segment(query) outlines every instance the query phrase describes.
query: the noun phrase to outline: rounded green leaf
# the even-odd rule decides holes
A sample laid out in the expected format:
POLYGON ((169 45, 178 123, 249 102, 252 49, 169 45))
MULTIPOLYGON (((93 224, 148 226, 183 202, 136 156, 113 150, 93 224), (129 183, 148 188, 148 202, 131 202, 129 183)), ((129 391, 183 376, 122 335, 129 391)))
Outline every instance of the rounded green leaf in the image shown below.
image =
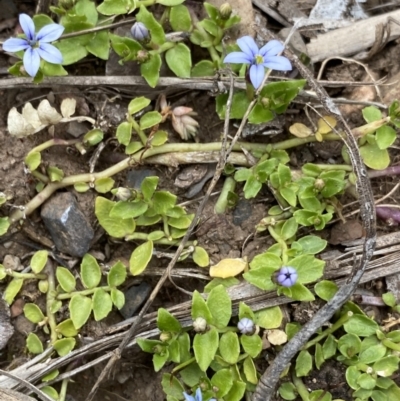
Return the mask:
POLYGON ((129 264, 130 268, 131 275, 139 275, 144 271, 151 259, 153 251, 153 241, 150 240, 140 245, 133 251, 131 255, 129 264))
POLYGON ((13 278, 10 282, 6 288, 3 295, 3 299, 7 302, 8 305, 11 305, 16 295, 17 295, 21 288, 24 280, 20 278, 13 278))
POLYGON ((77 341, 73 338, 62 338, 64 339, 57 340, 53 345, 54 348, 57 352, 60 357, 64 356, 70 353, 75 346, 76 342, 77 341))
POLYGON ((56 327, 56 332, 61 334, 65 337, 75 337, 78 333, 71 319, 67 319, 59 323, 56 327))
POLYGON ((231 318, 232 312, 232 302, 229 296, 225 287, 220 285, 212 289, 210 292, 206 302, 209 309, 212 315, 214 325, 219 328, 223 328, 227 326, 231 318))
POLYGON ((204 372, 207 370, 214 358, 219 344, 219 337, 217 329, 211 328, 209 331, 203 334, 196 334, 193 341, 193 348, 195 357, 200 369, 204 372))
POLYGON ((42 377, 42 381, 45 382, 51 381, 52 380, 56 378, 60 373, 58 369, 56 369, 54 370, 42 377))
POLYGON ((307 376, 311 370, 312 368, 312 357, 311 355, 308 351, 304 350, 299 353, 299 354, 296 360, 295 371, 296 369, 296 375, 299 377, 307 376))
POLYGON ((304 284, 310 283, 315 281, 322 277, 323 271, 324 265, 325 267, 325 262, 321 260, 316 258, 312 255, 301 255, 289 261, 288 265, 293 267, 297 270, 298 278, 298 282, 304 284))
POLYGON ((358 314, 354 314, 343 326, 347 333, 355 334, 357 336, 364 337, 368 337, 376 333, 379 328, 377 323, 366 316, 358 314))
POLYGON ((364 118, 367 123, 370 123, 381 119, 382 118, 382 114, 380 110, 377 107, 373 106, 369 106, 362 109, 362 113, 364 118))
POLYGON ((146 212, 148 208, 148 204, 143 201, 139 200, 134 202, 128 201, 120 201, 116 203, 113 207, 110 212, 110 218, 124 219, 135 218, 140 216, 146 212))
POLYGON ((27 155, 25 159, 25 163, 29 169, 31 171, 32 171, 36 170, 39 166, 41 162, 41 156, 40 152, 32 152, 27 155))
POLYGON ((209 308, 208 307, 206 302, 199 292, 196 290, 193 292, 192 301, 191 316, 193 321, 197 319, 198 318, 203 318, 208 322, 206 323, 211 324, 212 318, 212 316, 209 308))
POLYGON ((317 254, 321 252, 326 248, 327 242, 327 241, 322 239, 319 237, 313 235, 310 235, 303 237, 296 241, 298 243, 301 245, 303 254, 308 254, 313 255, 317 254))
POLYGON ((298 227, 298 223, 297 223, 295 218, 293 217, 292 217, 286 221, 283 226, 281 231, 280 236, 285 240, 287 240, 294 236, 296 234, 298 227))
POLYGON ((69 303, 70 316, 75 327, 77 329, 81 328, 87 321, 89 317, 92 310, 92 302, 91 298, 79 294, 75 294, 71 299, 69 303))
POLYGON ((192 69, 191 73, 191 77, 207 77, 215 75, 215 67, 213 63, 209 60, 201 60, 200 62, 196 63, 192 69))
POLYGON ((387 351, 387 349, 384 345, 380 344, 379 344, 372 346, 362 351, 359 355, 359 362, 367 364, 369 364, 377 361, 384 357, 387 351))
POLYGON ((143 181, 141 185, 141 189, 143 196, 146 201, 149 201, 152 197, 157 187, 159 181, 159 177, 155 176, 149 176, 151 177, 146 177, 143 181))
POLYGON ((165 6, 176 6, 183 3, 186 0, 157 0, 156 3, 161 4, 165 6))
POLYGON ((385 304, 391 307, 395 307, 396 305, 396 299, 393 293, 392 292, 389 292, 382 294, 382 299, 385 304))
POLYGON ((165 373, 162 377, 162 386, 163 390, 167 396, 171 397, 171 400, 181 400, 184 389, 182 385, 175 375, 172 375, 168 373, 165 373))
POLYGON ((153 88, 157 85, 159 77, 160 68, 162 63, 160 55, 156 54, 150 57, 150 59, 143 63, 142 63, 140 68, 141 74, 145 79, 149 86, 153 88))
POLYGON ((93 256, 89 254, 85 254, 82 260, 81 265, 81 278, 83 283, 86 288, 94 288, 98 286, 101 280, 101 270, 96 260, 93 256))
POLYGON ((190 78, 192 65, 191 58, 190 49, 186 45, 182 43, 178 43, 177 45, 167 51, 165 56, 168 67, 180 78, 190 78))
POLYGON ((163 308, 159 308, 158 310, 157 321, 157 326, 161 331, 172 332, 177 332, 181 331, 182 327, 179 321, 169 312, 165 309, 163 308))
POLYGON ((391 376, 392 374, 398 370, 399 358, 396 356, 389 356, 382 358, 373 364, 373 368, 376 373, 378 376, 387 377, 391 376))
POLYGON ((208 254, 204 248, 197 246, 196 246, 194 251, 192 255, 193 259, 193 260, 198 266, 203 267, 207 267, 209 264, 210 263, 208 254))
POLYGON ((74 188, 77 192, 82 193, 87 192, 90 188, 89 184, 88 184, 84 182, 78 182, 74 184, 74 188))
POLYGON ((253 359, 249 356, 244 360, 243 366, 243 370, 247 381, 253 384, 257 384, 258 382, 257 372, 254 363, 253 359))
POLYGON ((27 337, 26 341, 26 345, 28 349, 29 352, 33 354, 41 354, 43 351, 43 345, 41 341, 38 336, 34 333, 31 332, 27 337))
POLYGON ((296 399, 297 395, 297 391, 295 386, 290 382, 284 382, 286 383, 282 383, 278 390, 279 394, 284 400, 291 401, 296 399))
POLYGON ((222 334, 219 343, 219 351, 222 357, 227 363, 231 364, 235 364, 238 360, 240 352, 240 346, 239 339, 237 333, 236 333, 230 331, 222 334))
POLYGON ((261 353, 262 349, 262 341, 259 335, 255 334, 251 335, 242 335, 240 339, 241 344, 245 352, 253 358, 255 358, 261 353))
POLYGON ((360 153, 362 157, 365 164, 369 167, 376 170, 381 170, 387 168, 390 164, 390 158, 387 149, 381 149, 376 145, 372 145, 368 143, 360 147, 360 153))
MULTIPOLYGON (((136 14, 136 20, 144 24, 148 30, 150 30, 152 42, 158 45, 164 44, 166 40, 164 31, 161 24, 157 21, 153 14, 147 10, 147 8, 141 4, 139 13, 136 14)), ((177 4, 166 4, 169 5, 177 5, 182 3, 183 1, 178 0, 177 4)), ((157 0, 157 3, 163 4, 161 1, 157 0)), ((169 2, 172 0, 167 0, 165 1, 169 2)))
POLYGON ((333 282, 328 280, 321 280, 321 281, 317 283, 314 287, 315 293, 322 299, 326 301, 329 301, 335 294, 338 290, 338 289, 337 285, 333 282))
POLYGON ((191 17, 189 11, 187 7, 183 5, 180 5, 172 7, 171 6, 169 18, 169 21, 173 30, 177 32, 182 31, 190 31, 192 23, 191 22, 191 17))
POLYGON ((143 130, 150 128, 158 124, 162 121, 162 117, 160 113, 156 111, 150 111, 143 115, 140 119, 140 129, 143 130))
POLYGON ((348 384, 352 389, 357 390, 359 387, 357 381, 361 374, 361 372, 355 367, 357 366, 351 366, 346 369, 346 380, 348 384))
POLYGON ((53 387, 49 386, 45 386, 41 388, 41 391, 50 397, 54 400, 58 400, 59 399, 59 395, 58 393, 53 387))
POLYGON ((76 286, 76 282, 75 278, 71 272, 66 268, 59 266, 58 266, 56 270, 56 277, 58 281, 58 282, 63 290, 68 293, 74 291, 76 286))
POLYGON ((221 398, 225 396, 230 390, 233 384, 233 376, 232 372, 228 369, 221 369, 215 373, 211 379, 211 383, 214 389, 218 389, 215 394, 219 398, 221 398))
POLYGON ((386 149, 392 145, 395 141, 397 137, 396 131, 392 128, 386 125, 377 129, 376 134, 376 142, 379 148, 382 149, 386 149))
POLYGON ((119 143, 127 147, 131 140, 132 130, 132 123, 125 121, 118 125, 116 133, 116 136, 119 143))
POLYGON ((168 138, 168 134, 167 132, 162 130, 159 130, 155 132, 151 139, 151 145, 154 146, 160 146, 167 142, 168 138))
POLYGON ((48 251, 44 250, 42 250, 35 252, 35 253, 31 259, 30 266, 31 264, 32 271, 36 274, 40 273, 42 271, 46 264, 48 259, 48 251))
POLYGON ((123 292, 119 290, 115 289, 112 289, 111 292, 111 299, 116 308, 120 310, 124 305, 125 303, 125 296, 123 292))
POLYGON ((25 317, 30 321, 37 324, 38 323, 42 322, 45 318, 40 308, 35 304, 31 303, 26 303, 23 309, 25 317))
POLYGON ((128 113, 131 115, 135 114, 147 107, 151 102, 151 100, 142 96, 143 97, 139 97, 132 100, 131 101, 128 106, 128 113))
POLYGON ((107 278, 108 285, 112 287, 116 287, 124 283, 127 275, 127 270, 125 266, 122 262, 118 261, 118 262, 114 264, 111 268, 107 278))
POLYGON ((115 182, 112 178, 108 177, 106 178, 104 178, 96 179, 94 183, 95 190, 100 193, 106 193, 110 191, 113 187, 115 182))
POLYGON ((243 398, 245 393, 246 387, 246 383, 245 383, 241 381, 234 381, 230 391, 229 392, 224 398, 225 401, 241 401, 243 398))
POLYGON ((362 388, 367 390, 371 390, 375 388, 376 383, 376 379, 374 379, 371 375, 366 373, 362 373, 358 378, 357 380, 357 384, 362 388))
POLYGON ((266 329, 274 329, 280 327, 283 319, 282 309, 278 306, 270 307, 271 308, 264 309, 255 313, 255 323, 259 326, 266 329))
POLYGON ((93 297, 93 302, 92 306, 94 315, 96 322, 101 320, 108 316, 112 309, 112 302, 111 297, 109 293, 100 288, 95 290, 93 297))

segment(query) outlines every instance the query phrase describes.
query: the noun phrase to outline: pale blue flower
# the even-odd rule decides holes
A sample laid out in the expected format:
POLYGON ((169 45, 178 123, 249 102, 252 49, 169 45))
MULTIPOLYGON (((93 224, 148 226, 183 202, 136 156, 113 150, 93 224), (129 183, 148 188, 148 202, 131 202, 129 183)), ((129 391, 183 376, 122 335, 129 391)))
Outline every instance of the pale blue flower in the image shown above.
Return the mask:
POLYGON ((285 71, 292 70, 292 66, 289 60, 285 57, 276 55, 284 50, 284 46, 277 40, 272 40, 259 49, 253 38, 249 36, 245 36, 237 40, 237 43, 242 52, 233 52, 227 55, 223 61, 225 63, 229 63, 250 64, 250 80, 254 88, 258 89, 264 79, 266 67, 272 70, 285 71))
POLYGON ((35 77, 40 67, 40 57, 49 63, 60 64, 64 61, 61 52, 55 47, 49 43, 58 39, 62 34, 64 30, 64 27, 58 24, 53 23, 42 27, 36 35, 35 30, 35 26, 33 20, 26 14, 20 14, 19 21, 26 38, 12 38, 5 41, 3 45, 3 50, 5 51, 14 53, 20 51, 25 50, 23 58, 23 64, 26 71, 30 76, 35 77))
POLYGON ((253 321, 249 318, 245 318, 242 318, 238 323, 237 327, 241 334, 253 334, 255 326, 253 321))
MULTIPOLYGON (((202 391, 201 390, 199 386, 196 391, 195 396, 189 395, 185 392, 183 392, 183 394, 185 398, 186 401, 203 401, 202 391)), ((215 401, 217 400, 213 398, 208 401, 215 401)))
POLYGON ((149 31, 145 25, 141 22, 135 22, 131 28, 131 34, 134 39, 140 42, 145 40, 148 39, 149 35, 149 31))
POLYGON ((298 274, 295 268, 290 266, 283 266, 277 273, 276 277, 276 281, 282 286, 286 287, 290 287, 294 285, 297 281, 298 277, 298 274))

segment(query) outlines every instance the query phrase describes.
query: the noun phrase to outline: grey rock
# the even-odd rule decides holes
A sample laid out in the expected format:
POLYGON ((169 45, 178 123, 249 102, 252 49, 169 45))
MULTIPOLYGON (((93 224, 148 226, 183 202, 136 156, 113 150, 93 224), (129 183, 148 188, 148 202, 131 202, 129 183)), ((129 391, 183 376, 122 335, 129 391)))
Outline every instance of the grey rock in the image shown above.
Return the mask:
POLYGON ((245 199, 240 199, 237 204, 233 212, 233 224, 237 226, 239 226, 244 222, 251 216, 252 212, 252 207, 251 202, 245 199))
POLYGON ((70 122, 69 122, 66 130, 68 134, 69 134, 75 138, 77 138, 88 132, 89 130, 86 124, 85 123, 81 123, 77 121, 72 121, 70 122))
POLYGON ((145 169, 132 170, 128 172, 126 181, 126 185, 130 188, 137 189, 135 190, 140 190, 141 185, 143 181, 146 177, 154 176, 158 176, 157 172, 154 170, 145 168, 145 169))
POLYGON ((42 208, 41 215, 45 225, 48 230, 57 249, 61 252, 77 257, 81 257, 88 252, 92 240, 94 236, 94 232, 82 211, 80 210, 73 194, 69 192, 60 193, 51 198, 42 208))
POLYGON ((149 295, 151 290, 151 286, 146 282, 142 282, 139 286, 133 286, 124 292, 125 298, 125 303, 123 307, 120 312, 125 319, 132 317, 137 310, 143 303, 149 295))
POLYGON ((0 297, 0 350, 4 348, 7 345, 8 341, 13 334, 14 332, 14 328, 10 322, 10 309, 6 302, 2 299, 0 297))

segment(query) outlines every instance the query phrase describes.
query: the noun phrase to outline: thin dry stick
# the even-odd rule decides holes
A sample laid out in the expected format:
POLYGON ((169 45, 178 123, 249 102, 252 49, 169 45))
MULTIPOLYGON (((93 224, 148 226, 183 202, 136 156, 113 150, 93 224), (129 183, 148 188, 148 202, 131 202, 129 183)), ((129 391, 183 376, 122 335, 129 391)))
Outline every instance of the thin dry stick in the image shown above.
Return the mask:
POLYGON ((42 401, 53 401, 53 399, 48 396, 40 390, 33 385, 27 381, 9 372, 2 370, 0 370, 0 374, 1 374, 21 383, 28 389, 32 392, 36 394, 42 401))
POLYGON ((121 356, 122 352, 126 347, 134 334, 138 326, 165 282, 170 276, 171 271, 180 257, 185 245, 193 231, 204 208, 206 203, 223 171, 227 154, 226 149, 226 139, 229 127, 230 108, 232 100, 234 84, 232 73, 231 75, 230 90, 226 112, 224 132, 224 140, 221 149, 221 155, 216 170, 216 172, 209 186, 206 194, 199 206, 193 219, 174 256, 171 260, 164 273, 159 280, 145 304, 142 308, 138 316, 124 337, 118 348, 114 352, 112 356, 107 363, 89 394, 86 401, 91 401, 96 393, 99 386, 103 379, 108 375, 114 364, 121 356))
POLYGON ((337 107, 324 89, 319 85, 310 72, 291 51, 286 50, 285 55, 291 59, 301 74, 308 82, 317 95, 326 112, 339 120, 344 129, 344 135, 337 131, 342 138, 348 150, 357 179, 357 190, 360 196, 361 216, 365 232, 365 240, 363 244, 363 251, 359 262, 354 264, 352 273, 349 279, 326 305, 318 311, 314 318, 301 329, 282 350, 262 376, 252 397, 252 401, 270 401, 274 395, 276 386, 282 372, 296 354, 319 328, 330 319, 333 315, 349 298, 357 286, 373 254, 376 242, 376 220, 373 194, 367 172, 360 155, 357 143, 351 132, 350 128, 337 107))

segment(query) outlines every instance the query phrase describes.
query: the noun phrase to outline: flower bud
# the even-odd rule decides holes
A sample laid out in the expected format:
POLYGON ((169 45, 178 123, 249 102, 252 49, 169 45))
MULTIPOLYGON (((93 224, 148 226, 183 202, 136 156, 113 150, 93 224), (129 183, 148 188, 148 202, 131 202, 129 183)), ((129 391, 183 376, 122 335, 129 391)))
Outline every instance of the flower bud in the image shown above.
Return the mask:
POLYGON ((143 63, 150 59, 150 53, 145 50, 139 50, 137 54, 136 59, 139 63, 143 63))
POLYGON ((316 179, 314 183, 314 188, 319 189, 317 190, 321 190, 325 187, 325 183, 324 180, 319 178, 320 179, 316 179))
POLYGON ((242 318, 238 323, 237 327, 241 334, 253 334, 255 330, 255 325, 253 321, 251 319, 247 318, 242 318))
POLYGON ((116 197, 118 200, 122 201, 126 201, 132 198, 132 193, 130 189, 122 187, 118 187, 115 191, 115 188, 112 192, 116 197))
POLYGON ((131 34, 134 39, 139 42, 144 41, 149 38, 149 32, 145 25, 141 22, 135 22, 131 28, 131 34))
POLYGON ((197 317, 193 322, 193 327, 195 331, 199 333, 201 332, 205 332, 207 328, 207 322, 204 318, 200 317, 197 317))
POLYGON ((162 332, 160 335, 160 341, 165 342, 169 341, 170 339, 171 341, 172 336, 170 332, 162 332))
POLYGON ((227 2, 221 5, 219 9, 219 12, 221 19, 226 20, 230 17, 232 13, 232 9, 231 5, 227 2))
POLYGON ((297 282, 298 276, 297 272, 295 268, 290 266, 283 266, 276 274, 276 280, 278 284, 284 287, 290 287, 294 285, 297 282))

